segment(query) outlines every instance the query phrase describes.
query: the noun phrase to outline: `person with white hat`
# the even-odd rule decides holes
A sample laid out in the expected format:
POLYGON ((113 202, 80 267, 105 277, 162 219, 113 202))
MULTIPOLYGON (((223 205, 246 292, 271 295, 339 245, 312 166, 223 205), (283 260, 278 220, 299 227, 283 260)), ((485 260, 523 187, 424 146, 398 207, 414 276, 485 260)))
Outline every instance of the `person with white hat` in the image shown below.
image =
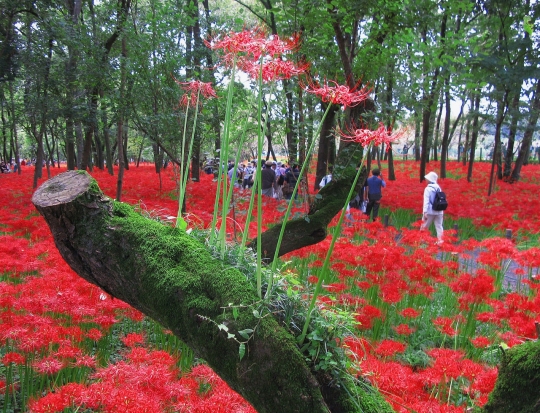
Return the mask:
POLYGON ((436 211, 432 209, 433 202, 435 198, 435 193, 438 191, 442 191, 441 187, 437 184, 438 176, 435 172, 431 171, 424 178, 429 182, 424 191, 422 223, 420 229, 423 230, 428 229, 432 223, 434 223, 437 235, 437 245, 443 244, 443 211, 436 211))

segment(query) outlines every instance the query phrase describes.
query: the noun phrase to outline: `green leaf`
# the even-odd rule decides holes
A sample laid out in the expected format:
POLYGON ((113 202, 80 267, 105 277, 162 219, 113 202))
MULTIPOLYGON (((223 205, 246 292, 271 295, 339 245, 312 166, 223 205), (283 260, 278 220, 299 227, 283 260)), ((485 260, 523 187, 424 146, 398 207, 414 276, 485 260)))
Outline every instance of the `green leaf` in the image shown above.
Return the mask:
POLYGON ((241 343, 239 347, 239 356, 240 360, 242 360, 245 354, 245 344, 243 343, 241 343))
POLYGON ((233 318, 236 320, 238 318, 239 312, 238 307, 233 307, 232 311, 233 313, 233 318))
POLYGON ((253 310, 253 313, 254 317, 259 318, 261 318, 260 313, 259 314, 258 310, 253 310))
POLYGON ((245 329, 237 332, 242 337, 247 340, 249 339, 249 335, 255 330, 247 328, 249 329, 245 329))
POLYGON ((227 326, 223 324, 219 324, 218 327, 219 329, 224 331, 227 332, 228 332, 228 328, 227 326))
POLYGON ((303 219, 305 219, 305 221, 309 223, 310 222, 310 218, 307 216, 303 219))
POLYGON ((531 20, 530 16, 524 16, 523 23, 524 28, 525 32, 529 34, 529 36, 532 36, 533 30, 533 25, 531 24, 531 20))
POLYGON ((235 335, 231 333, 228 333, 227 335, 228 337, 226 338, 231 339, 235 338, 235 335))
POLYGON ((183 231, 185 231, 187 228, 187 223, 183 218, 179 217, 178 216, 176 227, 183 231))

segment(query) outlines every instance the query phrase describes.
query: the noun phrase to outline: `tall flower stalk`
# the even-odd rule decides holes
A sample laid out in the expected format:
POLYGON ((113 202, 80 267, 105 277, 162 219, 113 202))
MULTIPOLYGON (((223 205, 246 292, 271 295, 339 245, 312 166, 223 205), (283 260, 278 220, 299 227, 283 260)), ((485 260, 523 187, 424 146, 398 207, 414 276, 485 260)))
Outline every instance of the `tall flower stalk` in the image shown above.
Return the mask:
MULTIPOLYGON (((229 206, 225 180, 221 185, 223 171, 221 170, 223 163, 227 161, 228 156, 230 117, 232 105, 232 94, 234 86, 234 76, 237 68, 249 74, 252 78, 257 80, 258 97, 257 120, 258 124, 257 145, 257 167, 255 173, 255 181, 249 208, 248 216, 241 246, 241 251, 245 245, 249 231, 250 214, 253 209, 254 198, 257 194, 257 263, 256 270, 257 290, 259 297, 262 297, 262 255, 261 244, 262 222, 262 188, 261 175, 263 140, 262 112, 263 82, 289 78, 304 72, 308 65, 297 66, 288 60, 282 58, 298 46, 298 38, 294 37, 290 39, 282 40, 277 36, 267 37, 265 32, 258 28, 237 33, 232 33, 222 37, 217 37, 205 44, 212 49, 221 49, 224 53, 223 62, 232 68, 232 77, 229 86, 224 129, 224 140, 220 154, 220 168, 212 228, 215 228, 220 197, 223 197, 222 206, 221 226, 218 238, 223 253, 225 249, 225 240, 226 218, 229 206), (223 185, 223 192, 219 191, 223 185)), ((213 242, 214 230, 210 238, 213 242)))
POLYGON ((184 230, 187 228, 187 223, 182 217, 182 209, 185 198, 187 184, 187 180, 189 175, 189 164, 191 157, 197 122, 201 94, 205 98, 215 98, 217 96, 210 83, 206 83, 199 81, 183 82, 173 79, 187 92, 182 97, 180 101, 180 106, 185 107, 186 109, 182 141, 179 187, 179 201, 177 218, 175 226, 184 230), (187 158, 185 156, 186 136, 188 116, 190 107, 194 107, 195 111, 188 151, 187 158))
POLYGON ((326 254, 324 262, 311 299, 301 334, 297 339, 300 345, 304 342, 315 305, 322 288, 323 282, 325 282, 329 273, 330 261, 336 242, 340 235, 342 225, 350 201, 353 195, 368 154, 373 146, 377 146, 383 143, 387 144, 396 141, 400 137, 399 134, 393 135, 387 132, 387 131, 382 123, 378 130, 372 131, 368 129, 352 129, 350 134, 339 132, 341 139, 345 141, 352 141, 357 143, 365 148, 363 156, 341 212, 338 222, 335 227, 331 242, 326 254))

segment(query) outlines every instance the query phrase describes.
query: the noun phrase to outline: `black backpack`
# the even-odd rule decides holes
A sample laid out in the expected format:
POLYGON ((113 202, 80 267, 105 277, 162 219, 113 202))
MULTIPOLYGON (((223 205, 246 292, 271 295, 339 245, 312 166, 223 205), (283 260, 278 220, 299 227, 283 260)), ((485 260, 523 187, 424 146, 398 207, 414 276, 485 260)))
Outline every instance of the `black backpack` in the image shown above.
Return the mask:
POLYGON ((439 189, 437 189, 432 205, 432 210, 435 211, 442 211, 446 210, 448 206, 448 202, 445 193, 443 192, 439 189))

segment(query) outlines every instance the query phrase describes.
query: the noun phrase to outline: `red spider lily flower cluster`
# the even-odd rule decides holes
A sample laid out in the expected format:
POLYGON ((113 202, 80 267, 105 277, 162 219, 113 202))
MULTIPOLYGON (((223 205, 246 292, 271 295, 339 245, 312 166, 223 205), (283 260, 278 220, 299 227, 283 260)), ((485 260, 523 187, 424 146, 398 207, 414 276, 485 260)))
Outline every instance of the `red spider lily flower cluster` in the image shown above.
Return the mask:
POLYGON ((374 130, 358 128, 349 130, 348 134, 338 129, 339 136, 341 140, 346 141, 354 142, 366 147, 369 145, 378 146, 385 144, 387 152, 390 148, 392 143, 398 141, 402 136, 404 132, 393 133, 385 127, 383 123, 380 123, 378 128, 374 130))
POLYGON ((307 85, 303 85, 303 89, 308 93, 318 96, 322 101, 346 107, 354 107, 367 100, 371 92, 371 88, 367 86, 358 89, 359 84, 352 88, 344 85, 340 85, 336 82, 331 80, 329 81, 325 80, 322 86, 316 82, 310 81, 307 85))
POLYGON ((232 32, 226 35, 218 36, 209 41, 205 42, 208 47, 214 50, 222 50, 224 54, 221 59, 226 66, 230 67, 234 64, 242 71, 246 73, 253 79, 258 79, 260 75, 265 82, 287 79, 305 73, 310 65, 306 63, 296 64, 284 57, 297 49, 299 45, 299 38, 296 34, 287 39, 283 39, 276 35, 268 36, 265 31, 258 27, 253 29, 245 30, 241 32, 232 32))
POLYGON ((298 76, 305 73, 310 66, 306 63, 298 65, 289 60, 284 60, 279 57, 263 62, 262 66, 255 61, 249 60, 244 60, 238 63, 239 68, 246 73, 253 79, 257 79, 260 74, 264 82, 267 82, 284 79, 289 79, 294 76, 298 76))
POLYGON ((186 108, 190 106, 195 108, 197 105, 197 100, 199 100, 199 107, 201 104, 201 98, 206 99, 213 98, 217 98, 217 95, 210 82, 206 83, 198 80, 194 80, 189 82, 181 82, 176 79, 174 79, 177 84, 179 84, 182 89, 187 92, 187 93, 182 96, 178 106, 186 108))

